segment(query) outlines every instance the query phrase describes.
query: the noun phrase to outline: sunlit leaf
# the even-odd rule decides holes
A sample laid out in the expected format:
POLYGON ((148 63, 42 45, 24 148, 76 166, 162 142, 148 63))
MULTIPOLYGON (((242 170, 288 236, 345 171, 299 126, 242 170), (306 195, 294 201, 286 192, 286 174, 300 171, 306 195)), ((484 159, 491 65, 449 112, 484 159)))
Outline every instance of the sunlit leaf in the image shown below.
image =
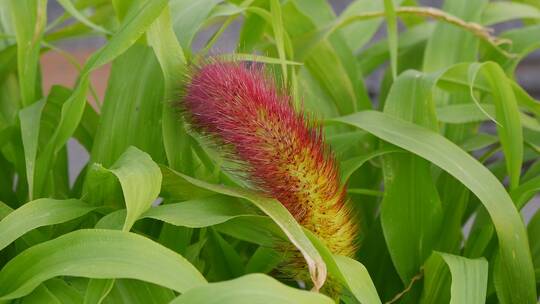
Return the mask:
POLYGON ((17 298, 28 294, 43 281, 58 276, 79 276, 91 278, 131 278, 150 282, 170 288, 178 292, 184 292, 194 287, 205 285, 206 281, 198 271, 181 256, 166 248, 146 238, 132 233, 109 230, 91 229, 93 230, 79 230, 65 235, 53 240, 31 247, 10 261, 0 272, 0 299, 4 300, 17 298))
POLYGON ((288 303, 295 304, 299 303, 311 304, 322 303, 329 304, 334 302, 331 299, 321 294, 294 289, 280 283, 274 279, 262 274, 251 274, 234 280, 216 283, 212 283, 205 286, 193 289, 180 296, 171 302, 171 304, 192 303, 225 304, 229 303, 240 304, 262 303, 277 304, 288 303))

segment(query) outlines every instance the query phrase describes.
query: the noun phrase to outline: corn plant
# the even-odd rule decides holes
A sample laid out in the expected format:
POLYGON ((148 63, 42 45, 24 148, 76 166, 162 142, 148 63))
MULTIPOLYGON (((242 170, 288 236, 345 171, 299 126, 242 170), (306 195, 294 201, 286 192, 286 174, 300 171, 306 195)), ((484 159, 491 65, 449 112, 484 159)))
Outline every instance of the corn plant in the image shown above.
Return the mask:
POLYGON ((540 189, 540 103, 515 80, 519 63, 540 47, 540 1, 445 0, 441 8, 423 6, 415 0, 355 0, 337 14, 325 0, 56 0, 64 11, 59 17, 47 17, 48 0, 2 0, 0 8, 0 303, 375 303, 537 303, 540 286, 540 211, 525 220, 519 211, 529 206, 540 189), (49 70, 43 68, 40 59, 49 52, 59 53, 73 64, 79 73, 70 86, 43 86, 49 70), (99 37, 104 44, 79 65, 63 41, 99 37), (90 157, 81 171, 73 175, 73 152, 67 142, 80 144, 90 157), (104 66, 111 66, 104 96, 97 95, 92 72, 104 66), (492 27, 510 22, 515 26, 494 32, 492 27), (226 39, 235 46, 228 52, 219 45, 226 39), (234 39, 222 34, 236 32, 234 39))

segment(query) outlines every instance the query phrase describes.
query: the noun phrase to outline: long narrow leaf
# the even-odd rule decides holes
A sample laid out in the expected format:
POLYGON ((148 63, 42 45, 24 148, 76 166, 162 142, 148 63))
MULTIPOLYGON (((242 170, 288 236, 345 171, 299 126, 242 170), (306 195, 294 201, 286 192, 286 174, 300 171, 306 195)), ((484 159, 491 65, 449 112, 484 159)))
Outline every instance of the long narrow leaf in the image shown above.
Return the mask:
POLYGON ((11 14, 15 29, 17 42, 17 63, 19 75, 19 82, 22 101, 22 106, 28 106, 36 101, 36 84, 38 80, 37 76, 41 41, 47 20, 47 0, 10 0, 11 14))
POLYGON ((89 76, 92 71, 118 56, 134 43, 160 14, 167 2, 163 0, 146 1, 142 4, 129 11, 119 29, 112 37, 108 43, 90 57, 80 74, 78 82, 72 94, 64 104, 58 125, 50 140, 37 160, 36 171, 36 197, 41 196, 49 169, 58 152, 77 128, 85 108, 86 94, 89 83, 89 76))
POLYGON ((0 300, 14 299, 28 294, 43 281, 58 276, 79 276, 91 278, 131 278, 154 283, 174 290, 178 292, 185 292, 194 287, 205 285, 207 280, 183 257, 151 240, 133 233, 109 230, 92 229, 75 231, 50 241, 31 247, 10 261, 0 272, 0 300))
POLYGON ((171 304, 205 303, 210 304, 250 304, 254 303, 277 304, 329 304, 334 303, 331 299, 321 294, 295 289, 282 284, 270 277, 260 274, 250 274, 234 280, 216 283, 212 283, 198 288, 193 289, 173 300, 171 304))
POLYGON ((0 231, 3 231, 0 235, 0 251, 12 242, 26 233, 39 227, 57 224, 65 222, 82 216, 97 208, 88 205, 76 199, 61 200, 47 199, 39 199, 25 204, 21 207, 11 212, 0 221, 0 231))
POLYGON ((495 275, 499 275, 504 284, 500 284, 498 292, 501 300, 507 303, 534 303, 536 299, 536 292, 534 284, 534 269, 532 264, 528 241, 523 223, 510 197, 503 187, 493 174, 473 158, 448 140, 436 133, 385 114, 371 111, 366 111, 332 120, 332 121, 348 124, 365 130, 391 143, 416 154, 428 160, 446 171, 459 180, 473 192, 481 201, 490 215, 499 239, 499 249, 502 266, 495 269, 495 275))
POLYGON ((254 204, 271 218, 283 231, 296 248, 298 248, 306 260, 315 288, 319 289, 325 283, 327 272, 326 267, 320 255, 305 235, 300 225, 295 221, 293 216, 288 211, 280 202, 274 199, 262 196, 252 191, 227 187, 220 185, 210 184, 171 170, 167 168, 162 169, 173 173, 172 177, 175 179, 180 179, 197 187, 212 191, 217 193, 235 197, 245 199, 254 204))

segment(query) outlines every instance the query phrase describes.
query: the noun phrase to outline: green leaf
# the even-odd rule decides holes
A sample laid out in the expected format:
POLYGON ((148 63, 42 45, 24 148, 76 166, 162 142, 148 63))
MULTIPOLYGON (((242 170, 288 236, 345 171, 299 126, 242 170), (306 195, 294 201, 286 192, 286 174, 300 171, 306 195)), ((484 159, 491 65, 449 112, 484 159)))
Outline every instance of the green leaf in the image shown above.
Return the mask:
POLYGON ((469 259, 459 256, 438 252, 434 252, 426 263, 425 268, 424 290, 422 297, 422 303, 443 303, 458 304, 462 303, 479 304, 485 304, 488 278, 488 264, 486 260, 482 258, 478 259, 469 259))
POLYGON ((540 9, 530 5, 524 3, 508 2, 501 2, 498 1, 494 2, 490 2, 485 8, 483 12, 482 19, 482 24, 486 25, 490 25, 509 21, 517 19, 540 19, 540 9))
MULTIPOLYGON (((536 105, 534 101, 529 99, 526 93, 522 92, 517 85, 507 77, 499 66, 493 62, 487 62, 483 63, 467 63, 457 64, 447 69, 439 82, 441 84, 448 81, 446 77, 452 78, 452 84, 458 84, 461 80, 457 80, 466 78, 471 99, 478 105, 473 89, 477 89, 481 91, 490 93, 491 97, 495 106, 498 133, 505 156, 505 161, 508 174, 510 178, 510 187, 514 188, 518 186, 520 177, 521 167, 523 160, 523 133, 521 119, 523 114, 519 112, 518 103, 532 109, 533 113, 536 109, 536 105), (476 84, 476 73, 481 76, 476 84)), ((459 86, 463 88, 461 83, 459 86)), ((531 126, 529 122, 526 123, 531 126)))
POLYGON ((22 303, 27 304, 34 303, 38 304, 43 303, 72 304, 82 303, 82 296, 78 290, 68 284, 64 281, 60 279, 52 279, 43 283, 39 286, 31 293, 27 296, 23 298, 22 303))
MULTIPOLYGON (((510 58, 502 55, 495 49, 489 49, 486 54, 486 58, 493 58, 493 60, 497 62, 511 75, 515 73, 516 68, 521 61, 531 53, 538 49, 540 45, 540 41, 534 38, 540 34, 540 25, 538 24, 528 26, 519 28, 514 28, 505 32, 500 35, 501 38, 511 41, 510 49, 514 55, 510 58)), ((517 86, 517 90, 523 90, 521 87, 517 86)), ((536 106, 538 108, 537 103, 536 106)))
POLYGON ((93 107, 85 107, 83 115, 79 126, 76 130, 73 135, 76 140, 88 151, 91 151, 93 146, 96 132, 100 117, 100 116, 93 107))
POLYGON ((38 80, 38 69, 40 49, 40 45, 47 19, 47 0, 10 0, 11 12, 11 16, 15 28, 17 44, 17 64, 19 76, 19 82, 22 105, 27 106, 35 102, 37 98, 36 93, 36 84, 38 80))
POLYGON ((109 166, 130 146, 135 146, 148 153, 158 162, 163 159, 162 131, 160 125, 163 103, 163 80, 159 64, 151 48, 137 44, 133 46, 113 62, 103 106, 101 112, 100 123, 91 152, 91 162, 101 163, 105 166, 109 166))
POLYGON ((108 43, 91 56, 85 65, 81 74, 86 74, 83 72, 89 72, 112 60, 125 51, 136 42, 136 41, 160 15, 166 5, 167 1, 159 0, 149 1, 147 0, 135 2, 139 5, 133 5, 129 10, 124 20, 117 31, 111 38, 108 43))
POLYGON ((106 34, 112 34, 108 30, 94 23, 85 16, 80 12, 77 9, 70 0, 58 0, 58 3, 63 7, 65 11, 72 15, 75 19, 98 32, 100 32, 106 34))
POLYGON ((384 6, 385 14, 387 25, 387 35, 388 45, 390 56, 390 62, 392 74, 392 79, 395 79, 397 76, 397 71, 398 61, 397 63, 398 55, 398 38, 397 21, 397 17, 394 5, 392 0, 384 0, 384 6))
POLYGON ((123 21, 129 9, 142 3, 142 1, 136 0, 137 1, 119 0, 112 0, 112 6, 116 15, 117 18, 121 21, 123 21))
POLYGON ((60 303, 81 303, 82 299, 81 293, 76 289, 65 281, 60 279, 50 279, 43 284, 46 288, 60 300, 60 303))
POLYGON ((19 114, 21 129, 21 135, 25 154, 26 170, 26 175, 28 184, 29 198, 31 201, 33 198, 34 176, 35 163, 38 147, 38 141, 40 129, 40 123, 42 111, 45 104, 45 100, 41 100, 21 110, 19 114))
POLYGON ((45 286, 41 285, 40 285, 31 293, 27 296, 26 296, 22 302, 22 303, 27 304, 49 303, 54 304, 61 304, 60 300, 51 293, 45 286))
MULTIPOLYGON (((341 31, 351 49, 358 50, 368 43, 379 27, 383 20, 381 19, 375 19, 367 21, 354 23, 342 29, 341 31)), ((344 20, 349 17, 357 15, 360 13, 376 12, 384 9, 383 2, 379 1, 360 0, 358 1, 353 1, 345 10, 342 14, 339 19, 344 20)), ((398 1, 393 1, 394 5, 398 5, 404 1, 396 0, 398 1)))
POLYGON ((479 105, 472 103, 465 103, 463 104, 455 104, 437 107, 437 117, 439 121, 446 123, 457 124, 461 124, 475 122, 479 122, 489 120, 495 115, 495 106, 487 104, 486 105, 482 105, 483 111, 479 109, 479 105), (490 117, 486 116, 486 112, 490 117))
POLYGON ((519 112, 518 105, 522 105, 534 112, 536 107, 535 102, 528 97, 517 85, 507 77, 498 65, 492 62, 484 63, 468 63, 458 64, 448 69, 442 78, 440 83, 446 82, 445 76, 451 76, 453 84, 459 84, 458 78, 462 79, 467 78, 468 86, 471 98, 477 104, 473 89, 477 89, 483 92, 489 92, 495 106, 498 133, 505 156, 505 162, 508 174, 510 178, 510 188, 512 189, 518 186, 521 172, 521 167, 523 160, 523 138, 522 121, 523 114, 519 112), (476 76, 470 76, 480 72, 479 84, 475 80, 476 76))
POLYGON ((207 261, 209 266, 209 270, 206 276, 210 281, 218 281, 231 279, 239 277, 245 274, 245 268, 243 258, 240 256, 238 251, 217 232, 213 229, 210 229, 208 241, 206 247, 207 253, 210 252, 207 261))
MULTIPOLYGON (((514 81, 510 80, 512 88, 520 106, 521 107, 523 107, 532 113, 537 116, 540 116, 540 104, 533 98, 521 87, 514 81)), ((540 34, 540 25, 537 30, 540 34)))
MULTIPOLYGON (((531 246, 531 252, 533 259, 533 264, 535 265, 535 269, 540 269, 540 213, 538 210, 535 215, 531 219, 528 226, 528 231, 529 239, 531 246)), ((537 283, 538 281, 538 275, 537 277, 537 283)))
MULTIPOLYGON (((189 200, 178 203, 170 203, 151 208, 138 218, 149 218, 161 221, 177 226, 196 228, 200 228, 212 226, 220 224, 239 217, 244 217, 257 216, 254 212, 243 203, 229 196, 217 195, 215 196, 189 200)), ((96 227, 109 229, 120 228, 125 220, 127 210, 123 209, 108 214, 99 221, 96 227)))
POLYGON ((10 261, 6 265, 0 272, 0 300, 14 299, 28 294, 43 281, 58 276, 78 276, 92 278, 131 278, 149 282, 169 288, 182 293, 195 287, 205 285, 206 281, 198 271, 181 256, 166 248, 144 237, 132 233, 110 230, 91 229, 93 230, 80 230, 66 234, 56 239, 31 247, 10 261))
MULTIPOLYGON (((305 230, 306 233, 323 258, 327 266, 331 278, 338 281, 337 282, 348 290, 361 304, 380 304, 381 302, 368 272, 366 268, 359 262, 348 257, 333 255, 325 245, 312 232, 305 230)), ((335 284, 336 282, 330 282, 335 284)))
MULTIPOLYGON (((423 71, 430 72, 441 70, 459 62, 468 62, 475 61, 477 57, 478 43, 478 39, 468 32, 466 32, 453 25, 439 22, 434 31, 428 40, 425 50, 423 67, 423 71), (450 48, 448 44, 459 44, 459 47, 450 48)), ((481 16, 482 10, 488 2, 488 0, 480 0, 474 1, 462 0, 444 1, 443 10, 447 13, 452 14, 466 21, 479 21, 481 16)))
POLYGON ((182 178, 178 178, 177 172, 170 168, 162 165, 160 168, 162 172, 163 177, 161 193, 161 196, 165 198, 178 201, 187 200, 215 195, 213 191, 199 187, 182 178))
POLYGON ((61 200, 47 199, 39 199, 27 203, 8 214, 0 221, 0 229, 2 233, 0 236, 0 251, 8 245, 26 233, 39 227, 53 225, 65 222, 82 216, 97 208, 88 205, 76 199, 61 200))
POLYGON ((97 304, 102 303, 113 287, 116 281, 111 279, 90 279, 87 286, 83 304, 91 304, 95 303, 97 304))
POLYGON ((259 62, 269 64, 275 64, 296 65, 303 65, 303 63, 289 60, 285 60, 278 58, 276 58, 265 56, 253 54, 237 53, 232 54, 226 54, 218 56, 217 57, 224 60, 235 61, 242 61, 259 62))
POLYGON ((92 71, 115 58, 128 49, 144 32, 159 15, 167 3, 167 0, 154 0, 145 2, 139 5, 133 5, 128 12, 118 30, 105 45, 91 56, 86 63, 81 72, 77 84, 68 100, 64 103, 58 125, 46 146, 38 157, 36 165, 36 176, 35 181, 36 187, 35 196, 38 197, 42 196, 42 192, 51 166, 58 152, 71 136, 76 129, 84 112, 86 98, 86 94, 89 84, 89 76, 92 71))
MULTIPOLYGON (((317 32, 318 27, 324 26, 334 18, 332 8, 324 1, 295 1, 286 3, 283 8, 283 23, 294 44, 294 54, 296 60, 304 60, 305 67, 316 82, 333 103, 340 114, 344 115, 354 112, 358 108, 366 109, 372 107, 362 78, 357 69, 357 63, 352 52, 348 47, 344 39, 336 33, 327 39, 316 39, 315 43, 310 42, 309 35, 317 32)), ((325 113, 326 117, 335 116, 335 113, 325 113)), ((328 105, 320 105, 314 110, 318 110, 322 107, 328 107, 328 105)), ((304 90, 311 90, 311 87, 304 90)))
MULTIPOLYGON (((147 35, 149 44, 153 49, 161 67, 163 73, 164 83, 164 100, 173 100, 177 98, 178 88, 183 82, 186 62, 184 52, 173 31, 170 8, 166 6, 161 15, 150 28, 147 35)), ((187 131, 181 116, 177 114, 176 110, 169 102, 164 102, 162 108, 162 129, 163 143, 169 166, 179 171, 189 172, 192 166, 193 160, 191 156, 191 138, 187 131)))
POLYGON ((181 183, 189 183, 196 187, 211 191, 217 193, 247 200, 255 205, 271 218, 282 230, 287 236, 293 245, 300 250, 307 263, 315 288, 319 289, 324 283, 326 279, 326 267, 320 255, 305 235, 300 225, 296 222, 294 218, 280 202, 272 198, 265 197, 255 192, 245 189, 232 188, 221 185, 210 184, 169 169, 174 175, 167 178, 173 178, 177 180, 181 180, 181 183))
POLYGON ((237 239, 242 240, 270 248, 274 247, 281 242, 287 242, 287 237, 275 223, 273 220, 266 216, 243 216, 231 219, 228 221, 214 226, 214 229, 220 232, 231 236, 237 239))
MULTIPOLYGON (((362 72, 366 75, 371 73, 378 67, 388 60, 389 56, 388 39, 383 39, 376 42, 360 52, 357 56, 362 72)), ((400 37, 398 44, 398 50, 401 52, 416 46, 425 41, 432 35, 436 24, 434 23, 423 23, 399 33, 400 37)))
POLYGON ((268 276, 261 274, 250 274, 233 280, 216 283, 211 283, 205 286, 192 289, 172 301, 171 304, 193 303, 222 304, 250 304, 254 303, 277 304, 308 304, 325 303, 329 304, 334 303, 331 299, 321 294, 317 293, 300 290, 289 287, 268 276))
POLYGON ((370 160, 376 157, 391 153, 402 152, 402 150, 388 146, 382 148, 366 154, 361 156, 355 157, 342 162, 340 165, 341 169, 341 179, 345 181, 349 180, 352 174, 361 167, 365 163, 370 160))
MULTIPOLYGON (((385 192, 381 205, 381 221, 386 242, 394 265, 404 284, 408 283, 418 271, 435 247, 440 234, 442 218, 442 207, 438 192, 431 171, 431 163, 411 153, 395 153, 383 157, 383 168, 385 192)), ((416 71, 409 70, 401 74, 394 82, 385 103, 384 112, 394 116, 417 124, 433 130, 438 130, 432 97, 433 78, 416 71)), ((388 149, 396 148, 392 145, 385 144, 388 149)))
POLYGON ((169 223, 169 224, 194 228, 201 228, 216 225, 237 217, 254 215, 256 214, 239 201, 230 197, 219 195, 200 199, 196 199, 174 204, 167 204, 152 208, 143 214, 141 218, 151 218, 169 223))
POLYGON ((521 168, 523 160, 523 135, 520 118, 520 114, 516 98, 509 81, 505 81, 507 77, 501 67, 495 63, 490 62, 477 65, 478 70, 484 70, 483 75, 487 80, 490 85, 492 95, 496 110, 496 119, 501 124, 497 124, 497 132, 504 152, 507 170, 510 180, 510 187, 512 189, 518 186, 521 172, 521 168))
POLYGON ((213 8, 218 4, 219 0, 203 0, 199 1, 183 0, 173 0, 170 4, 171 13, 174 30, 183 49, 188 52, 191 51, 191 47, 192 41, 196 34, 204 23, 205 20, 213 8))
POLYGON ((335 119, 333 121, 355 126, 371 133, 382 139, 418 155, 438 166, 459 180, 478 197, 487 210, 495 227, 499 241, 499 250, 502 267, 495 268, 495 275, 499 276, 504 283, 499 285, 498 293, 499 299, 505 303, 534 303, 536 299, 536 292, 534 284, 534 273, 525 229, 522 221, 510 197, 503 187, 493 174, 472 157, 448 140, 436 133, 385 114, 372 111, 366 111, 335 119))
POLYGON ((510 192, 512 198, 516 206, 519 210, 523 208, 524 205, 540 191, 540 175, 530 179, 523 183, 518 187, 514 189, 510 192))
POLYGON ((368 304, 375 303, 373 304, 381 303, 374 285, 366 268, 359 262, 350 258, 341 256, 334 256, 335 261, 339 269, 343 275, 350 291, 351 291, 359 302, 363 304, 368 304))
POLYGON ((135 280, 119 279, 121 280, 116 280, 114 287, 107 298, 102 302, 105 304, 128 303, 133 304, 161 304, 168 303, 175 298, 175 294, 171 290, 152 284, 135 280))
POLYGON ((249 52, 253 51, 254 47, 259 43, 266 28, 266 24, 271 18, 269 17, 267 18, 251 11, 256 10, 263 13, 261 14, 269 15, 266 11, 256 6, 268 6, 268 2, 256 2, 247 8, 244 17, 244 21, 240 33, 237 47, 236 51, 241 52, 249 52))
MULTIPOLYGON (((479 150, 485 148, 498 142, 498 138, 495 136, 483 133, 479 133, 477 134, 472 136, 466 139, 462 142, 461 141, 460 145, 462 149, 468 152, 479 150)), ((473 107, 476 108, 476 106, 473 107)))
MULTIPOLYGON (((16 69, 17 65, 17 53, 18 49, 16 45, 12 45, 0 50, 0 80, 4 81, 10 73, 16 69)), ((14 86, 12 85, 17 83, 17 78, 9 82, 12 82, 11 86, 15 88, 18 96, 19 92, 20 87, 16 85, 14 86)), ((11 106, 19 104, 18 103, 14 103, 12 102, 11 106)))
POLYGON ((310 56, 304 62, 305 66, 323 89, 331 98, 335 104, 339 114, 343 115, 355 112, 357 109, 357 101, 355 89, 352 81, 348 75, 345 66, 329 42, 323 40, 315 49, 310 52, 310 56))
POLYGON ((94 169, 112 173, 117 177, 121 185, 127 211, 127 215, 124 223, 123 230, 129 230, 137 219, 146 211, 150 208, 160 192, 162 176, 159 168, 149 155, 141 151, 134 147, 129 147, 114 164, 109 170, 97 164, 94 169))
POLYGON ((268 273, 277 266, 282 261, 282 257, 277 251, 271 248, 260 246, 250 258, 245 267, 245 273, 268 273))
POLYGON ((444 106, 436 108, 438 120, 445 123, 456 124, 460 124, 485 121, 492 120, 492 117, 495 116, 495 109, 494 105, 487 104, 481 105, 482 109, 480 109, 478 104, 472 103, 465 103, 461 104, 455 104, 444 106))
POLYGON ((9 207, 9 206, 4 203, 0 201, 0 220, 1 220, 7 216, 7 215, 13 211, 13 209, 9 207))
POLYGON ((272 17, 272 27, 273 29, 275 42, 279 58, 282 63, 281 64, 283 78, 285 83, 287 83, 287 67, 285 63, 286 59, 284 35, 284 31, 280 0, 270 0, 270 9, 272 17))
MULTIPOLYGON (((457 104, 444 106, 436 108, 438 121, 455 124, 461 124, 475 122, 479 122, 491 120, 491 117, 496 116, 496 109, 494 105, 488 104, 483 104, 482 106, 483 110, 480 110, 477 104, 457 104), (489 117, 485 115, 489 113, 489 117)), ((519 112, 520 120, 523 127, 535 131, 540 132, 540 122, 525 113, 519 112)))
POLYGON ((157 58, 161 66, 163 72, 165 84, 166 96, 172 96, 171 91, 178 85, 174 83, 183 79, 183 71, 186 61, 183 50, 175 36, 172 26, 171 15, 169 6, 167 6, 162 13, 149 28, 147 35, 149 41, 149 45, 153 48, 157 58))

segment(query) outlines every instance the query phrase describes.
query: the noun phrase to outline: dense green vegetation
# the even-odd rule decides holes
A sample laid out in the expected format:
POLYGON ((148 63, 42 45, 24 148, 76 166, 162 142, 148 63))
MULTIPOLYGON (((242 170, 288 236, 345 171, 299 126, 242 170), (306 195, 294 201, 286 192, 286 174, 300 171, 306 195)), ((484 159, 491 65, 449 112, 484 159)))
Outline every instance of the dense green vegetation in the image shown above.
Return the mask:
POLYGON ((47 18, 47 0, 3 0, 0 9, 0 303, 292 303, 495 303, 536 304, 540 285, 540 211, 526 225, 519 212, 540 189, 540 103, 517 84, 514 71, 523 58, 540 47, 540 1, 446 0, 441 10, 418 5, 416 0, 355 0, 338 17, 325 0, 57 0, 66 12, 56 19, 47 18), (224 32, 235 22, 242 24, 234 53, 220 55, 223 59, 259 61, 292 92, 294 105, 319 120, 341 168, 342 180, 348 180, 348 193, 359 224, 360 246, 355 258, 334 255, 309 231, 302 228, 282 204, 261 194, 229 170, 219 147, 190 128, 170 102, 177 101, 186 81, 186 67, 211 53, 224 32), (70 60, 71 54, 61 49, 62 40, 100 36, 107 41, 86 61, 72 87, 54 86, 44 93, 40 57, 47 52, 59 52, 70 60), (285 243, 298 248, 311 274, 311 281, 297 282, 279 272, 284 257, 277 248, 285 243), (67 142, 74 137, 91 156, 81 173, 70 181, 67 142), (89 78, 93 71, 110 62, 112 66, 104 99, 100 101, 89 78), (375 96, 369 95, 365 79, 381 68, 385 71, 375 96), (521 19, 519 27, 496 34, 489 30, 494 24, 521 19), (193 40, 202 30, 213 33, 201 49, 193 49, 193 40), (341 286, 338 294, 324 295, 324 283, 331 280, 341 286), (369 42, 380 28, 387 32, 384 40, 369 42))

